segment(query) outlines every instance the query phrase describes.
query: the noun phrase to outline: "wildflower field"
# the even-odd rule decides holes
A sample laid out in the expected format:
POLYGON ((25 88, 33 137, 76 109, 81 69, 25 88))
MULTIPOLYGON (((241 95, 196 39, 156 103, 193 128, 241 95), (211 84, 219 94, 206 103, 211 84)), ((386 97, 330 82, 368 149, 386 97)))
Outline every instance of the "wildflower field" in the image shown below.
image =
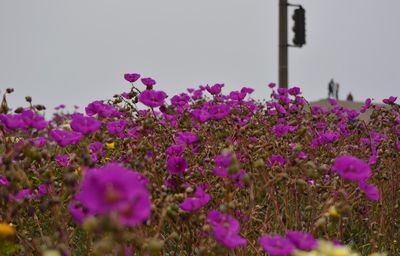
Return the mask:
POLYGON ((223 84, 202 86, 174 96, 168 96, 152 78, 143 78, 138 74, 125 74, 128 91, 109 100, 92 102, 81 112, 67 113, 62 105, 58 106, 49 120, 44 118, 45 106, 35 104, 29 96, 25 107, 13 108, 7 105, 7 95, 14 90, 6 89, 0 109, 0 255, 228 255, 315 256, 400 255, 400 108, 395 97, 389 97, 381 104, 375 104, 368 98, 359 112, 341 107, 331 99, 331 110, 311 105, 301 96, 300 88, 277 89, 273 83, 265 87, 265 99, 271 94, 271 101, 257 101, 250 98, 254 90, 246 87, 226 94, 222 93, 223 84), (358 116, 367 110, 373 110, 368 121, 360 120, 358 116))

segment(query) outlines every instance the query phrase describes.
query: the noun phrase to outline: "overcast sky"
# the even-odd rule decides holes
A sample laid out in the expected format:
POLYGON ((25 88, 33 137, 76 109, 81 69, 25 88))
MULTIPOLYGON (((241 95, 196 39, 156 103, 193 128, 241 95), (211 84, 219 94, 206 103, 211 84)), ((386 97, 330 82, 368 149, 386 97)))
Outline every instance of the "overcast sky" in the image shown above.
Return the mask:
MULTIPOLYGON (((261 98, 270 94, 266 87, 268 83, 277 81, 278 47, 278 0, 92 0, 0 0, 0 90, 13 86, 16 92, 9 100, 13 106, 24 104, 23 98, 30 94, 36 102, 51 107, 61 104, 86 106, 91 100, 111 98, 113 94, 128 91, 129 85, 122 79, 125 72, 135 72, 157 79, 158 87, 171 95, 202 84, 225 83, 227 91, 249 86, 256 89, 255 97, 261 98)), ((400 95, 400 79, 399 20, 400 0, 297 0, 306 10, 307 44, 301 49, 293 48, 289 49, 289 78, 291 86, 301 86, 307 99, 314 100, 326 97, 328 81, 333 78, 341 84, 340 97, 345 97, 350 90, 358 101, 371 96, 378 100, 391 95, 400 95)), ((289 40, 293 37, 290 23, 289 30, 289 40)))

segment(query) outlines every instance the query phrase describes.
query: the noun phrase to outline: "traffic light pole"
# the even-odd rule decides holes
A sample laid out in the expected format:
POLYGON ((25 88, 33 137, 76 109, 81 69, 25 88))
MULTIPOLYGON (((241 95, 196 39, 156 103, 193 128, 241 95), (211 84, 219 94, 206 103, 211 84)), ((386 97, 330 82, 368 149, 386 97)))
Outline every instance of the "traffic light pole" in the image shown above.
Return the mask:
POLYGON ((288 16, 288 0, 279 0, 279 64, 278 62, 279 70, 279 88, 288 88, 288 16))

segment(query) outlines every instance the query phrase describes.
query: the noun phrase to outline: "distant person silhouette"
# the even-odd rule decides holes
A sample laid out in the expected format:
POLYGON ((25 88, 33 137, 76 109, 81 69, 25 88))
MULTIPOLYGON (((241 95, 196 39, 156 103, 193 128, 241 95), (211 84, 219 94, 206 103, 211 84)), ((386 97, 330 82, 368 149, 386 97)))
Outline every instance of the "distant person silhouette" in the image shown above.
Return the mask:
POLYGON ((352 102, 353 101, 353 97, 351 93, 350 92, 347 96, 347 101, 351 101, 352 102))
POLYGON ((334 84, 336 85, 335 88, 335 97, 337 101, 339 98, 339 87, 340 87, 339 83, 334 84))
POLYGON ((334 97, 334 88, 335 84, 333 79, 332 78, 328 84, 328 98, 332 97, 330 96, 334 97))

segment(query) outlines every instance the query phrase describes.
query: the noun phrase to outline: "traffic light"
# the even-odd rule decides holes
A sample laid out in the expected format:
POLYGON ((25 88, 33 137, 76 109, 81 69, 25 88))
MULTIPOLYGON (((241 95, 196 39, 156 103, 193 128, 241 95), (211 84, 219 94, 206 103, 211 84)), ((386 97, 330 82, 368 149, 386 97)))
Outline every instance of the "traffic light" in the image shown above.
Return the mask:
POLYGON ((294 24, 293 29, 294 35, 293 42, 295 46, 301 47, 306 43, 305 36, 305 10, 301 5, 299 8, 295 9, 294 13, 292 17, 294 21, 294 24))

